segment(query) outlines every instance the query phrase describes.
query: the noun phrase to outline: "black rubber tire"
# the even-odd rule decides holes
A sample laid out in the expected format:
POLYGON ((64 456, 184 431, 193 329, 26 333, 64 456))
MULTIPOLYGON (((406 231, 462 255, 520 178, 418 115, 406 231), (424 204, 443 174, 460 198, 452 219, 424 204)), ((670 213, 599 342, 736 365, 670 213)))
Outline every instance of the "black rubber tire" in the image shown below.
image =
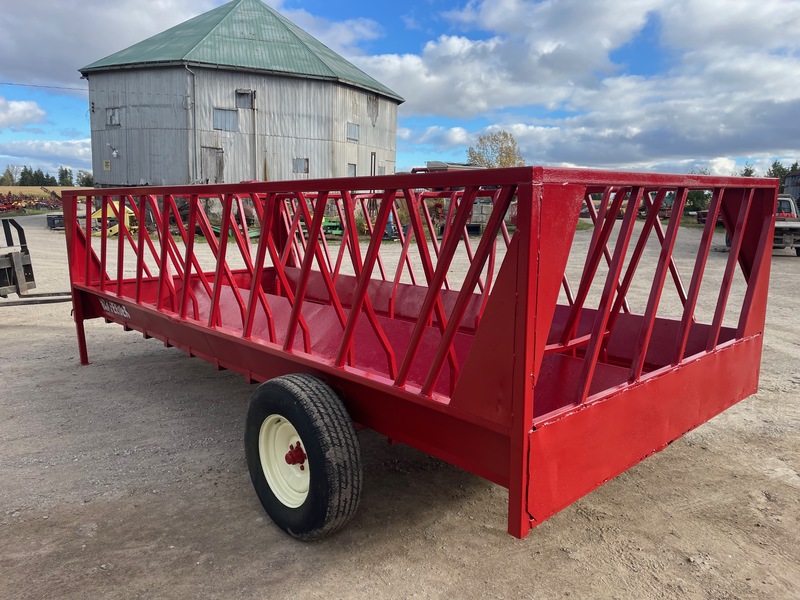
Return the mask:
POLYGON ((732 241, 729 235, 729 234, 726 233, 725 239, 726 247, 730 248, 731 246, 731 241, 732 241))
POLYGON ((795 249, 796 254, 799 258, 800 256, 800 246, 796 246, 795 249))
POLYGON ((333 390, 321 380, 305 374, 291 374, 270 380, 259 386, 250 401, 245 430, 245 450, 249 473, 257 495, 267 513, 276 525, 295 538, 305 541, 318 540, 339 530, 352 518, 357 509, 362 489, 362 470, 359 443, 351 420, 342 402, 333 390), (259 452, 259 435, 262 424, 270 415, 279 415, 288 420, 297 432, 305 447, 310 474, 308 495, 299 507, 291 508, 278 499, 267 481, 259 452))

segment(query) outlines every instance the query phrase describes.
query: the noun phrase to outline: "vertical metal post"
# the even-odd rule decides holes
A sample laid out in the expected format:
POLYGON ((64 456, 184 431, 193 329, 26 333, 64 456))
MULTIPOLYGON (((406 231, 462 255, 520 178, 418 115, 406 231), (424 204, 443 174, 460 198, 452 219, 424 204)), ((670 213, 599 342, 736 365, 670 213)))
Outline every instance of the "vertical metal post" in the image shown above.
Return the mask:
POLYGON ((537 274, 539 270, 540 224, 541 205, 545 198, 541 182, 542 170, 536 167, 533 171, 533 181, 520 182, 517 189, 518 203, 518 228, 514 238, 519 240, 519 253, 515 303, 514 307, 516 327, 513 341, 514 349, 514 360, 512 390, 513 401, 509 445, 509 471, 508 532, 517 537, 524 537, 531 528, 531 519, 527 509, 528 484, 530 476, 529 454, 530 434, 533 425, 534 403, 533 366, 536 362, 535 349, 535 329, 537 314, 537 274))

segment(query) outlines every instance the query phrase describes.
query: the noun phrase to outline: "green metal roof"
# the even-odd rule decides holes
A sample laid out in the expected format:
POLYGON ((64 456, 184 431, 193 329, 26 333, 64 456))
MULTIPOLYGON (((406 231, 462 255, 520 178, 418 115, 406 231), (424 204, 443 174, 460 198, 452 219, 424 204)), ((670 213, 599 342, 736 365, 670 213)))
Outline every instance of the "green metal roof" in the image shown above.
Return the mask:
POLYGON ((403 103, 403 98, 365 73, 259 0, 235 0, 79 69, 83 75, 96 71, 138 66, 154 66, 170 64, 203 64, 264 72, 333 80, 371 91, 403 103))

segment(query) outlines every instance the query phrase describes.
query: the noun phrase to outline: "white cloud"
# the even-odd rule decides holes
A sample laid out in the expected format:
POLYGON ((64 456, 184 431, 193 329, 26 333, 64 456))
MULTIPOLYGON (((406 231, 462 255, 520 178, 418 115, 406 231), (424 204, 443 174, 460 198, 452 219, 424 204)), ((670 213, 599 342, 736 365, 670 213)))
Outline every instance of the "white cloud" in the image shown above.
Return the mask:
MULTIPOLYGON (((29 0, 5 0, 0 15, 0 56, 4 56, 0 68, 0 77, 8 81, 50 85, 81 87, 78 69, 221 5, 226 0, 162 0, 143 2, 132 0, 109 2, 98 0, 37 0, 34 15, 29 0)), ((384 36, 382 25, 370 19, 362 18, 333 21, 315 16, 302 9, 294 10, 282 8, 283 1, 267 3, 337 52, 348 54, 360 54, 359 44, 384 36)))
POLYGON ((354 62, 371 75, 406 98, 406 103, 401 106, 401 115, 434 115, 471 117, 491 111, 511 107, 532 105, 555 106, 569 97, 573 85, 570 81, 554 78, 551 72, 543 72, 542 85, 531 85, 530 79, 535 75, 523 73, 527 66, 517 64, 517 48, 501 39, 471 40, 462 36, 442 35, 426 44, 421 55, 410 54, 351 57, 354 62))
POLYGON ((6 157, 10 159, 2 162, 33 166, 33 168, 42 168, 45 172, 56 173, 59 166, 67 166, 74 169, 91 170, 91 139, 82 139, 80 140, 58 141, 49 140, 41 141, 22 141, 0 142, 0 157, 6 157))
MULTIPOLYGON (((443 35, 427 44, 420 55, 382 55, 359 59, 364 69, 403 95, 407 101, 400 109, 401 117, 440 115, 451 118, 490 118, 497 124, 484 131, 501 128, 514 132, 528 161, 613 167, 632 165, 680 168, 687 161, 721 171, 730 167, 731 157, 752 157, 756 167, 768 157, 800 153, 800 88, 792 83, 791 75, 800 71, 800 3, 793 0, 767 0, 758 3, 723 0, 608 0, 590 3, 579 0, 528 2, 520 0, 472 0, 464 9, 447 14, 453 23, 463 28, 461 36, 443 35), (647 43, 661 46, 662 59, 669 61, 667 68, 653 75, 625 75, 612 59, 612 52, 635 39, 648 22, 657 35, 647 43)), ((442 148, 458 143, 428 131, 412 132, 409 139, 435 139, 442 148)))
POLYGON ((659 14, 663 23, 663 41, 671 47, 715 55, 719 52, 733 56, 744 51, 754 50, 758 51, 797 47, 797 35, 800 30, 800 11, 795 0, 761 0, 757 2, 738 0, 668 0, 660 9, 659 14))
POLYGON ((0 68, 0 75, 5 81, 81 87, 78 69, 104 57, 208 10, 221 3, 210 0, 161 0, 146 3, 129 0, 110 2, 98 0, 38 0, 34 5, 28 0, 4 0, 0 16, 0 54, 3 58, 0 68))
POLYGON ((431 145, 443 148, 453 148, 471 144, 472 140, 466 129, 462 127, 445 128, 440 126, 430 126, 421 135, 414 140, 418 143, 431 145))
POLYGON ((400 17, 405 27, 410 30, 422 30, 422 26, 419 21, 412 12, 405 14, 400 17))
POLYGON ((46 122, 46 113, 36 102, 30 101, 10 101, 0 96, 0 131, 7 128, 16 129, 20 129, 32 124, 39 124, 46 122))
POLYGON ((736 161, 728 157, 717 157, 709 160, 709 166, 710 170, 713 174, 724 175, 732 174, 736 169, 736 161))
POLYGON ((645 24, 651 11, 658 6, 661 0, 640 0, 624 2, 609 0, 587 3, 582 0, 547 0, 535 3, 515 0, 469 2, 464 9, 447 13, 448 18, 467 32, 475 29, 491 34, 487 40, 485 34, 472 38, 467 35, 442 35, 426 44, 420 55, 386 55, 361 58, 359 64, 374 76, 402 94, 407 100, 402 114, 445 114, 449 116, 470 117, 493 110, 536 105, 555 109, 570 99, 576 90, 597 88, 604 75, 613 73, 616 68, 609 57, 610 52, 631 40, 645 24))
POLYGON ((384 33, 382 26, 374 20, 363 18, 349 19, 342 21, 333 21, 315 16, 302 9, 292 10, 286 9, 274 4, 272 6, 296 25, 335 51, 342 54, 353 55, 361 54, 362 52, 358 45, 368 41, 379 39, 384 33))

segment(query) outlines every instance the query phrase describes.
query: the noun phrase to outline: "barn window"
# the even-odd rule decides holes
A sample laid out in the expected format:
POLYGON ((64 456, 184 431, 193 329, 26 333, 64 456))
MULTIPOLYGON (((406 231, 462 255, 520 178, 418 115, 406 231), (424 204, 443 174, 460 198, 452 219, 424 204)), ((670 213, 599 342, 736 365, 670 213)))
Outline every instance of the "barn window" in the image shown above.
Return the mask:
POLYGON ((254 100, 255 94, 254 90, 244 89, 236 89, 236 107, 240 109, 254 109, 254 100))
POLYGON ((238 111, 235 109, 227 109, 213 108, 213 129, 225 131, 238 132, 238 111))
POLYGON ((355 177, 357 174, 356 164, 350 163, 348 163, 347 166, 348 176, 351 177, 355 177))
POLYGON ((309 173, 309 158, 293 158, 292 165, 293 163, 293 173, 309 173))
POLYGON ((106 108, 106 126, 111 127, 117 127, 121 126, 121 109, 118 107, 111 108, 106 108))
POLYGON ((386 169, 385 165, 379 165, 378 167, 377 174, 380 175, 385 175, 386 173, 386 169))
POLYGON ((360 135, 360 128, 358 124, 348 122, 347 127, 346 136, 348 141, 358 142, 360 135))

